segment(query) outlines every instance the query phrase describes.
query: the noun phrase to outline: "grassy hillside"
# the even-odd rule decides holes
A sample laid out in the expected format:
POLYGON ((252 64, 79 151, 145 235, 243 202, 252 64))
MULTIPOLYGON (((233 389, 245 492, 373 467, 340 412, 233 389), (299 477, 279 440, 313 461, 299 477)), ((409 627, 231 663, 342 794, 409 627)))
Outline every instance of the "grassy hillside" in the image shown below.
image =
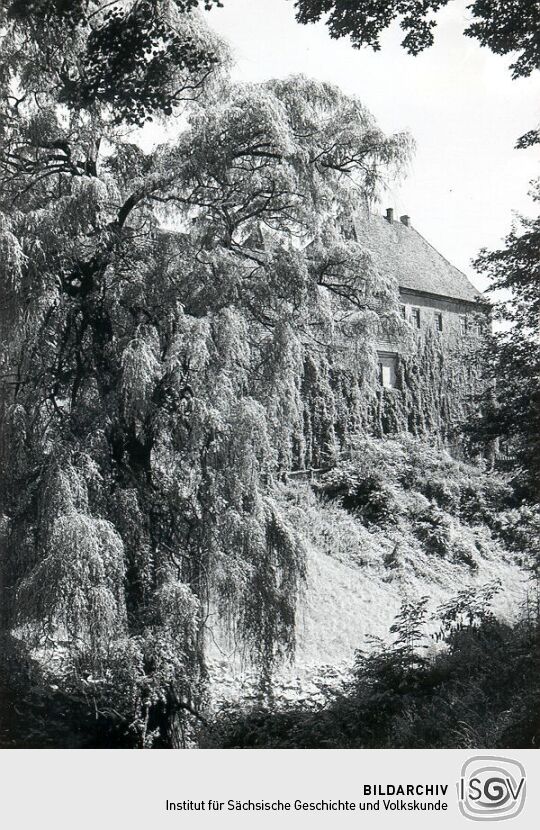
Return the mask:
MULTIPOLYGON (((357 648, 372 650, 371 639, 391 640, 389 629, 404 600, 414 602, 425 596, 429 598, 425 628, 428 654, 439 649, 435 636, 440 624, 436 609, 466 587, 479 592, 486 586, 500 587, 491 604, 498 619, 510 623, 518 617, 527 601, 530 574, 523 567, 534 553, 534 541, 538 536, 538 517, 533 509, 517 502, 509 482, 481 465, 456 461, 445 450, 435 449, 410 436, 384 439, 359 438, 343 461, 316 482, 290 482, 276 486, 274 496, 284 519, 300 538, 306 551, 307 577, 297 613, 295 655, 290 664, 282 663, 276 670, 275 693, 280 700, 317 699, 320 687, 337 683, 349 674, 357 648)), ((217 629, 209 652, 215 699, 256 699, 259 679, 239 645, 232 643, 217 629)))

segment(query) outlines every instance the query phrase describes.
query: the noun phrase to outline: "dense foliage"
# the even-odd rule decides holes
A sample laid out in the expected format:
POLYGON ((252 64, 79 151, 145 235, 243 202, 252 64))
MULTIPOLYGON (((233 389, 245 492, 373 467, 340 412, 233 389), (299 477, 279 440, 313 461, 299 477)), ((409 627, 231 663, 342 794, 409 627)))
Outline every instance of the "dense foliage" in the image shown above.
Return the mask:
POLYGON ((438 610, 438 640, 443 646, 426 658, 424 650, 433 638, 425 634, 426 598, 413 602, 405 602, 391 630, 395 640, 367 653, 359 652, 350 679, 337 690, 327 687, 324 703, 305 700, 280 708, 269 709, 262 706, 249 709, 225 708, 204 732, 205 745, 229 748, 454 748, 535 747, 540 736, 540 686, 538 681, 540 633, 538 595, 525 616, 513 626, 498 621, 489 610, 491 598, 501 586, 487 585, 479 590, 465 589, 438 610))
MULTIPOLYGON (((204 705, 206 619, 216 614, 244 639, 267 684, 276 657, 294 649, 296 591, 303 578, 303 549, 297 535, 284 519, 272 491, 273 475, 298 463, 305 449, 302 373, 308 351, 321 362, 336 340, 343 346, 343 363, 353 362, 367 388, 374 381, 373 334, 378 325, 400 327, 396 288, 376 274, 362 245, 342 233, 343 218, 407 160, 412 145, 406 135, 384 136, 362 104, 328 85, 299 78, 248 86, 229 83, 216 59, 224 51, 198 18, 181 13, 186 3, 95 4, 36 3, 27 15, 16 2, 2 9, 0 129, 0 275, 2 282, 1 357, 2 639, 4 660, 50 670, 39 682, 86 706, 101 721, 119 723, 126 746, 174 746, 186 741, 185 718, 204 705), (172 112, 182 116, 167 143, 144 155, 130 126, 152 113, 172 112), (131 37, 129 55, 106 53, 118 43, 108 30, 126 25, 131 37), (178 52, 178 38, 213 60, 188 62, 178 52)), ((313 445, 324 445, 315 431, 313 445)))
MULTIPOLYGON (((170 106, 174 98, 167 98, 162 87, 173 67, 208 68, 216 58, 212 49, 202 48, 186 33, 178 31, 166 12, 186 13, 200 7, 207 10, 224 5, 220 0, 122 0, 113 3, 103 0, 7 0, 4 4, 6 18, 30 28, 36 36, 40 27, 48 37, 52 30, 85 31, 86 41, 75 66, 63 63, 59 75, 64 87, 63 95, 73 102, 115 101, 124 109, 123 115, 137 113, 141 117, 154 110, 170 106)), ((369 46, 375 50, 380 49, 380 37, 395 20, 406 34, 401 46, 415 56, 433 44, 438 14, 451 0, 370 0, 366 3, 347 0, 294 0, 297 21, 306 24, 324 20, 333 38, 349 37, 353 46, 369 46)), ((540 45, 537 35, 540 24, 540 14, 536 0, 523 0, 518 4, 510 0, 474 0, 467 7, 469 24, 463 32, 498 55, 518 55, 511 67, 514 77, 529 76, 540 64, 540 45)))
MULTIPOLYGON (((58 100, 75 108, 88 110, 97 105, 108 104, 112 109, 112 118, 118 123, 142 124, 156 113, 171 114, 174 108, 205 79, 219 60, 219 50, 215 41, 203 39, 180 22, 180 15, 197 7, 198 0, 131 0, 125 2, 107 2, 100 0, 11 0, 0 7, 0 22, 7 24, 4 40, 14 36, 13 46, 7 59, 12 70, 21 58, 20 50, 30 48, 35 61, 34 72, 36 76, 44 70, 50 82, 56 87, 58 100)), ((206 0, 204 6, 220 5, 218 0, 206 0)), ((24 58, 28 65, 28 52, 24 58)))
MULTIPOLYGON (((524 511, 505 490, 479 474, 471 488, 447 481, 453 462, 417 451, 387 445, 387 476, 381 477, 380 447, 354 438, 369 426, 380 434, 407 427, 414 433, 436 432, 448 418, 443 390, 424 395, 418 381, 436 348, 426 340, 419 374, 402 360, 403 406, 377 386, 374 342, 379 333, 404 334, 395 285, 377 271, 349 221, 354 208, 368 204, 411 156, 408 135, 385 136, 361 103, 329 85, 299 77, 257 85, 233 84, 226 76, 227 51, 192 11, 197 0, 129 0, 119 3, 53 0, 15 1, 0 5, 0 336, 0 408, 1 702, 8 707, 9 730, 0 729, 0 741, 11 746, 186 746, 206 708, 208 619, 218 618, 260 668, 260 695, 267 695, 276 662, 295 648, 296 597, 305 575, 304 542, 275 481, 292 469, 335 464, 318 494, 360 517, 367 527, 414 521, 418 544, 434 555, 476 565, 468 544, 456 543, 446 510, 472 523, 496 504, 505 510, 506 524, 488 529, 514 539, 524 511), (140 127, 155 118, 167 142, 143 153, 140 127), (424 500, 412 508, 413 483, 424 500), (336 463, 344 450, 350 461, 336 463)), ((410 607, 395 628, 410 656, 423 612, 409 629, 410 607)), ((526 523, 521 548, 527 548, 531 525, 526 523)), ((426 669, 411 657, 407 672, 426 669)))
POLYGON ((342 666, 321 666, 309 684, 299 685, 293 696, 286 675, 276 689, 272 706, 250 694, 239 702, 224 702, 201 733, 205 745, 228 747, 338 748, 425 747, 532 747, 537 742, 540 728, 539 645, 539 612, 540 512, 524 502, 506 477, 486 469, 488 465, 465 463, 419 439, 403 435, 377 439, 362 436, 350 450, 349 457, 312 485, 316 495, 310 499, 301 493, 284 493, 292 501, 287 516, 310 546, 317 546, 326 557, 347 564, 347 574, 370 592, 374 577, 380 586, 394 583, 405 598, 387 634, 371 620, 367 642, 363 644, 349 673, 342 666), (529 591, 516 623, 502 620, 492 609, 502 589, 505 573, 496 565, 512 559, 523 564, 530 577, 529 591), (446 563, 451 563, 451 581, 471 583, 436 607, 422 594, 443 578, 446 563), (488 561, 495 570, 483 570, 488 561))
MULTIPOLYGON (((516 480, 527 498, 537 502, 540 494, 540 341, 538 335, 540 312, 540 219, 521 218, 507 238, 504 248, 492 252, 482 251, 475 266, 491 278, 491 288, 500 297, 494 308, 495 317, 502 325, 501 330, 492 337, 488 345, 484 363, 487 376, 487 392, 481 396, 481 418, 472 423, 469 433, 476 442, 500 441, 509 458, 516 480)), ((537 182, 532 195, 537 203, 540 199, 539 186, 537 182)))

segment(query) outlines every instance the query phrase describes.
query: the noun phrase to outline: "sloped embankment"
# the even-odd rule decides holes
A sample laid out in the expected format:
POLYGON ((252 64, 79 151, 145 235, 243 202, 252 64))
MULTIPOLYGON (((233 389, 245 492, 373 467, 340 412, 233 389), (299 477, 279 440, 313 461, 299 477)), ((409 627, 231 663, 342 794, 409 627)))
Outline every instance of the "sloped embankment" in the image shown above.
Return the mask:
MULTIPOLYGON (((307 482, 276 485, 274 496, 285 520, 301 538, 306 552, 307 578, 297 609, 295 658, 281 664, 276 673, 276 686, 285 698, 316 693, 317 684, 341 676, 351 664, 356 648, 369 648, 370 637, 389 638, 389 628, 403 599, 414 600, 428 595, 432 611, 467 586, 480 586, 498 581, 503 585, 493 602, 495 613, 508 620, 515 618, 525 598, 527 578, 522 566, 527 546, 527 532, 532 519, 527 508, 516 504, 510 486, 498 475, 478 466, 457 461, 448 454, 409 437, 390 439, 361 439, 350 451, 348 460, 312 484, 307 482)), ((249 697, 257 686, 258 674, 243 657, 242 645, 230 643, 219 629, 214 632, 209 656, 215 698, 249 697)))

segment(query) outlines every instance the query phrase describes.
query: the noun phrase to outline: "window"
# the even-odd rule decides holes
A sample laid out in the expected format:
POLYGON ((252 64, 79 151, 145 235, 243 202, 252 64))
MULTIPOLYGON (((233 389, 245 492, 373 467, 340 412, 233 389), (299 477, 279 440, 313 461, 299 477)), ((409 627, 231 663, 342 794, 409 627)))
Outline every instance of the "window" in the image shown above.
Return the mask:
POLYGON ((407 318, 407 309, 406 305, 402 305, 400 306, 401 310, 401 314, 404 320, 408 319, 407 318))
POLYGON ((420 308, 414 306, 411 310, 411 319, 413 324, 416 328, 420 329, 421 325, 420 308))
POLYGON ((392 370, 391 366, 380 363, 381 378, 381 382, 383 386, 387 388, 391 388, 395 385, 393 382, 392 374, 392 370))
POLYGON ((460 330, 462 334, 467 334, 468 330, 469 330, 468 319, 466 315, 460 315, 460 330))
POLYGON ((435 325, 436 329, 440 332, 443 331, 443 316, 441 312, 435 312, 435 325))
POLYGON ((379 353, 378 356, 379 381, 382 386, 386 388, 396 388, 397 382, 396 372, 397 360, 397 355, 386 353, 379 353))

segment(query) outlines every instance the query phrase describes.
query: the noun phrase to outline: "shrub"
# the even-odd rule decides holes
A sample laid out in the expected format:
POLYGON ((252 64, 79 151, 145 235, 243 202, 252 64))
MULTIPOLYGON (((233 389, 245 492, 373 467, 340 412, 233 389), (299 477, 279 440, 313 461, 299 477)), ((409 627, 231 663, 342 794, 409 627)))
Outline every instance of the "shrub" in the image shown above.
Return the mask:
POLYGON ((371 472, 365 472, 351 464, 343 464, 338 466, 325 476, 318 489, 325 499, 338 500, 344 509, 371 524, 378 524, 395 523, 400 510, 393 489, 384 479, 382 475, 371 472))
POLYGON ((263 709, 229 711, 219 715, 204 735, 204 745, 225 747, 338 748, 504 748, 515 747, 532 748, 540 739, 540 623, 538 613, 511 626, 497 620, 490 611, 490 602, 500 586, 491 583, 478 590, 466 589, 438 610, 445 647, 430 659, 420 656, 418 649, 421 644, 425 610, 424 600, 404 605, 392 628, 396 637, 392 646, 381 644, 371 653, 358 652, 351 679, 329 694, 324 703, 314 709, 299 703, 282 710, 263 709))
POLYGON ((453 526, 450 517, 435 505, 431 505, 417 517, 417 521, 414 527, 414 531, 420 541, 425 545, 426 549, 443 557, 451 554, 453 547, 453 526))
POLYGON ((463 517, 469 521, 483 521, 489 523, 493 520, 494 515, 503 510, 514 505, 514 498, 513 491, 509 484, 497 476, 483 474, 466 480, 461 489, 459 506, 463 517))
POLYGON ((427 478, 424 482, 420 484, 420 492, 429 499, 435 501, 438 506, 445 509, 453 511, 457 511, 460 501, 461 492, 459 482, 446 479, 434 477, 432 478, 427 478))

